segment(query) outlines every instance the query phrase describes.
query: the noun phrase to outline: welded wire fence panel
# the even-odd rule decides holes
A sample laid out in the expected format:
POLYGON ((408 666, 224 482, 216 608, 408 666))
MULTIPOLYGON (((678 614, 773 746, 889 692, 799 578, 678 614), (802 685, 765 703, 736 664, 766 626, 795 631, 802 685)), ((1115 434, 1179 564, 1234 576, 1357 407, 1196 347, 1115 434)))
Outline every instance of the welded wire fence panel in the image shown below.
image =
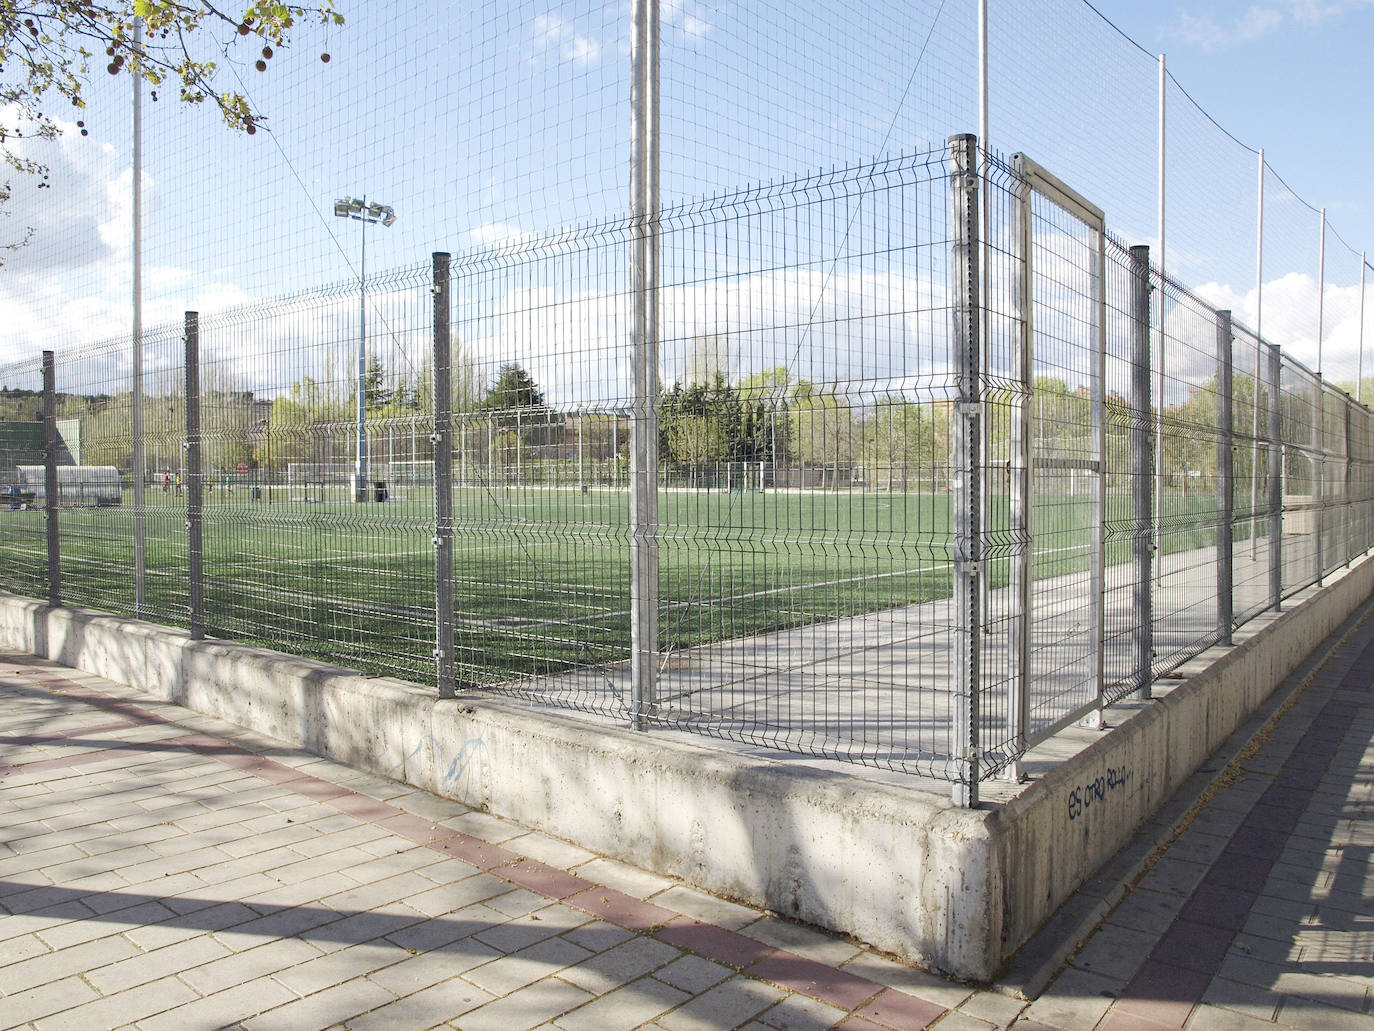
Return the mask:
POLYGON ((1233 556, 1232 602, 1234 623, 1238 625, 1268 608, 1270 602, 1269 593, 1271 556, 1270 541, 1268 452, 1268 412, 1273 401, 1265 367, 1263 347, 1251 332, 1233 323, 1232 362, 1232 406, 1233 518, 1231 527, 1233 556))
POLYGON ((1320 420, 1323 412, 1320 383, 1314 375, 1293 361, 1285 360, 1281 371, 1279 399, 1283 470, 1282 561, 1282 592, 1285 597, 1317 581, 1320 574, 1318 547, 1321 510, 1319 496, 1322 465, 1320 420))
POLYGON ((589 231, 559 235, 458 258, 452 268, 454 360, 454 637, 458 682, 625 720, 629 711, 628 655, 630 650, 628 489, 629 381, 627 227, 612 222, 589 231))
POLYGON ((1347 537, 1343 525, 1348 514, 1348 493, 1347 488, 1349 427, 1347 422, 1348 400, 1343 391, 1323 383, 1321 429, 1321 474, 1319 528, 1321 537, 1320 572, 1323 577, 1347 562, 1347 537))
POLYGON ((1348 408, 1350 423, 1349 455, 1350 459, 1347 475, 1348 505, 1346 514, 1342 518, 1342 527, 1348 539, 1346 547, 1347 556, 1352 559, 1367 550, 1374 537, 1374 414, 1361 405, 1351 404, 1348 408))
MULTIPOLYGON (((187 397, 183 325, 180 320, 143 331, 142 403, 144 490, 143 525, 146 554, 143 617, 184 628, 189 620, 189 599, 187 575, 186 490, 187 397)), ((123 555, 117 577, 127 592, 135 583, 132 519, 137 519, 132 489, 119 532, 123 555)), ((128 451, 129 476, 133 477, 132 419, 112 423, 109 432, 118 433, 128 451)), ((130 360, 129 344, 122 342, 109 353, 111 364, 130 360)), ((75 563, 77 547, 63 558, 75 563)), ((104 557, 94 557, 94 568, 100 570, 104 557)), ((138 607, 131 596, 127 604, 131 612, 138 607)))
POLYGON ((433 537, 432 432, 431 292, 427 271, 413 269, 366 282, 366 346, 359 370, 359 318, 364 297, 357 285, 201 319, 200 361, 206 628, 210 636, 228 636, 371 672, 429 681, 433 679, 434 618, 433 537))
MULTIPOLYGON (((135 613, 135 566, 131 476, 133 447, 132 420, 133 385, 127 341, 108 341, 76 353, 65 351, 56 354, 57 418, 77 428, 59 451, 59 526, 62 543, 61 568, 64 598, 83 606, 128 616, 135 613), (89 489, 93 481, 108 478, 113 481, 109 492, 89 489), (68 475, 75 479, 74 489, 67 489, 62 482, 68 475)), ((155 332, 145 338, 149 351, 156 351, 161 340, 155 332)), ((175 603, 163 597, 162 615, 170 613, 175 603)), ((161 586, 176 591, 170 579, 161 586)))
POLYGON ((36 486, 21 478, 20 468, 42 466, 44 461, 43 412, 43 378, 41 356, 32 359, 0 364, 0 589, 31 597, 45 597, 47 577, 46 556, 46 529, 36 486))
POLYGON ((1158 676, 1220 638, 1217 603, 1220 587, 1217 577, 1221 502, 1217 472, 1221 404, 1216 312, 1167 278, 1155 295, 1155 333, 1156 416, 1157 420, 1156 536, 1153 614, 1154 670, 1158 676))
POLYGON ((1104 534, 1106 561, 1103 586, 1105 625, 1103 649, 1104 680, 1108 699, 1113 701, 1136 686, 1135 636, 1143 614, 1135 610, 1135 593, 1139 572, 1136 563, 1137 540, 1149 539, 1153 532, 1152 521, 1137 519, 1135 501, 1141 491, 1153 493, 1153 468, 1141 472, 1135 459, 1136 447, 1153 441, 1155 424, 1148 397, 1135 397, 1136 380, 1132 351, 1137 330, 1131 309, 1132 271, 1130 253, 1117 239, 1107 237, 1105 273, 1106 325, 1104 375, 1107 398, 1104 408, 1106 439, 1106 496, 1104 534))
POLYGON ((985 502, 982 507, 984 561, 980 656, 979 737, 985 776, 996 772, 1019 756, 1025 745, 1023 719, 1028 699, 1023 696, 1029 680, 1023 650, 1024 579, 1031 569, 1030 506, 1024 493, 1030 475, 1029 448, 1023 425, 1032 399, 1030 370, 1026 365, 1027 338, 1023 331, 1032 304, 1025 292, 1027 194, 1014 171, 1000 161, 991 165, 982 185, 986 190, 985 260, 980 269, 985 286, 983 368, 984 462, 980 475, 985 502))
POLYGON ((1096 700, 1097 642, 1093 634, 1101 599, 1093 581, 1094 497, 1100 483, 1093 398, 1100 390, 1099 374, 1097 236, 1088 226, 1054 201, 1036 196, 1031 204, 1030 250, 1033 329, 1030 407, 1032 499, 1031 503, 1032 581, 1029 625, 1032 734, 1096 700))
POLYGON ((952 675, 950 458, 952 389, 946 288, 949 242, 945 156, 938 151, 793 182, 704 205, 665 223, 659 455, 665 484, 661 498, 659 719, 669 726, 912 771, 941 771, 950 747, 952 675))

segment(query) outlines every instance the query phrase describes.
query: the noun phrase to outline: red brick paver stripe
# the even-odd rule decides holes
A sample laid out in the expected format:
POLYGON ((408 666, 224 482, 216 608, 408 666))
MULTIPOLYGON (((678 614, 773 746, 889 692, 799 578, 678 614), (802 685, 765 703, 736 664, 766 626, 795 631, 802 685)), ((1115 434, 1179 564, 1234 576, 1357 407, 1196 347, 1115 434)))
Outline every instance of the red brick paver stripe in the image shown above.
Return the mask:
POLYGON ((830 1031, 891 1031, 891 1029, 856 1016, 852 1016, 848 1019, 835 1027, 830 1031))
POLYGON ((352 792, 326 800, 329 806, 365 822, 376 823, 390 818, 398 813, 397 808, 362 794, 352 792))
MULTIPOLYGON (((943 1007, 742 935, 588 881, 580 877, 322 779, 278 763, 231 742, 200 733, 189 733, 152 744, 186 748, 325 804, 361 821, 461 860, 523 888, 629 930, 650 934, 662 941, 739 970, 748 975, 848 1010, 868 1002, 835 1031, 922 1031, 948 1011, 943 1007)), ((133 724, 171 724, 169 720, 70 680, 40 671, 16 670, 22 675, 101 709, 117 712, 133 724)), ((0 769, 0 773, 58 768, 128 754, 128 749, 112 749, 0 769)))
POLYGON ((501 870, 517 858, 515 853, 478 838, 457 831, 447 831, 441 835, 433 837, 425 843, 431 848, 483 870, 501 875, 501 870))
POLYGON ((857 1013, 857 1017, 883 1026, 906 1031, 923 1031, 948 1011, 934 1003, 888 988, 872 1002, 857 1013))
POLYGON ((779 949, 746 969, 745 973, 771 982, 845 1010, 855 1010, 884 990, 883 985, 808 958, 779 949))
POLYGON ((562 900, 595 887, 592 883, 578 876, 549 866, 537 860, 518 858, 511 863, 493 870, 505 880, 550 898, 562 900))
POLYGON ((682 915, 649 902, 632 897, 608 888, 598 886, 565 899, 566 904, 589 913, 603 920, 634 931, 650 931, 682 915))
POLYGON ((689 950, 703 957, 736 968, 745 968, 773 952, 775 948, 747 936, 683 916, 668 923, 654 932, 654 937, 668 944, 689 950))
POLYGON ((380 820, 375 821, 376 825, 389 833, 406 838, 418 844, 427 845, 437 838, 450 836, 453 832, 436 824, 430 820, 398 809, 396 814, 380 820))

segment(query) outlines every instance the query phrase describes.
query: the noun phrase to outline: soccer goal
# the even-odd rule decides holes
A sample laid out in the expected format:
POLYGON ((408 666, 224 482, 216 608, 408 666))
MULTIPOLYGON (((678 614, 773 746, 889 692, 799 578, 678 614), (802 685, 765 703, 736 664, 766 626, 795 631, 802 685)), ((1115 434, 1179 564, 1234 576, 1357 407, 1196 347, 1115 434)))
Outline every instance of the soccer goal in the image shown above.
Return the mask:
POLYGON ((434 464, 432 460, 397 460, 389 463, 389 485, 394 491, 404 490, 412 494, 418 489, 426 489, 432 487, 434 472, 434 464))
POLYGON ((327 501, 342 502, 349 500, 354 470, 352 463, 331 463, 289 462, 287 468, 288 497, 294 502, 322 503, 327 501))

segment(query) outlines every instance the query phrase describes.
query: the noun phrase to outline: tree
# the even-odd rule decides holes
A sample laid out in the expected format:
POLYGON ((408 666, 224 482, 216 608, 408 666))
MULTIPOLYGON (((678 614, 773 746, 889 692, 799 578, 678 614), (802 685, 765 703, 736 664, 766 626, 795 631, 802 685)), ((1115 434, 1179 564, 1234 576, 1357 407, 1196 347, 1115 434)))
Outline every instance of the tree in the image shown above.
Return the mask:
POLYGON ((508 363, 501 366, 496 380, 489 389, 482 403, 484 409, 494 413, 498 427, 505 429, 521 427, 534 421, 546 419, 548 410, 543 394, 528 372, 519 363, 508 363))
POLYGON ((751 460, 756 457, 752 452, 753 419, 748 420, 750 433, 746 434, 745 409, 735 388, 717 371, 709 383, 695 382, 685 386, 679 382, 663 395, 660 404, 660 451, 663 458, 670 465, 695 469, 720 463, 751 460))
MULTIPOLYGON (((217 52, 228 53, 233 43, 260 49, 254 65, 263 72, 278 49, 289 46, 292 30, 303 20, 342 25, 333 0, 312 0, 308 3, 251 2, 236 16, 204 0, 51 0, 0 0, 0 68, 8 71, 0 86, 0 106, 9 110, 11 120, 0 125, 0 157, 10 173, 40 176, 40 187, 47 186, 47 168, 40 161, 13 151, 12 140, 54 138, 61 133, 55 109, 85 109, 85 91, 94 66, 104 60, 107 73, 136 75, 150 85, 152 100, 158 100, 159 88, 170 86, 184 103, 213 103, 229 127, 252 134, 264 120, 241 91, 216 91, 217 52), (217 27, 230 34, 228 44, 213 39, 217 27)), ((0 208, 11 198, 9 173, 0 185, 0 208)), ((83 135, 87 133, 83 120, 76 121, 83 135)), ((5 247, 23 245, 28 236, 5 247)))
POLYGON ((527 371, 516 362, 503 364, 479 408, 488 412, 496 428, 507 442, 503 441, 500 448, 509 461, 512 442, 515 448, 514 457, 518 466, 520 459, 520 449, 524 447, 538 447, 557 442, 558 428, 554 423, 553 416, 540 389, 527 371))
POLYGON ((788 406, 794 397, 800 381, 794 382, 786 366, 775 367, 743 376, 738 385, 738 395, 745 409, 757 457, 777 465, 787 464, 791 456, 792 423, 788 416, 788 406))
POLYGON ((368 410, 384 407, 390 403, 393 397, 393 392, 386 387, 384 371, 379 358, 374 354, 369 357, 364 376, 364 396, 368 410))

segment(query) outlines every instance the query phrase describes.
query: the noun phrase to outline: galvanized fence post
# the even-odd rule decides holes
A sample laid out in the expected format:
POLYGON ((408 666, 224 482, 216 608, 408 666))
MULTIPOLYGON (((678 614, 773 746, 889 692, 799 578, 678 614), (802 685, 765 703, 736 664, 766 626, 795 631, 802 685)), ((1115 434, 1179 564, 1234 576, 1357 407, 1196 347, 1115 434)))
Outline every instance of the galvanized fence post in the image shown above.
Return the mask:
POLYGON ((1314 456, 1311 460, 1312 504, 1312 524, 1315 558, 1315 577, 1317 586, 1323 585, 1325 564, 1323 530, 1326 498, 1325 483, 1327 456, 1325 418, 1325 385, 1322 375, 1319 371, 1316 375, 1316 419, 1314 456))
POLYGON ((1093 368, 1091 396, 1093 488, 1091 507, 1090 605, 1091 609, 1090 643, 1097 707, 1084 721, 1085 725, 1099 729, 1105 729, 1106 685, 1105 644, 1106 636, 1106 553, 1107 499, 1106 368, 1107 339, 1106 262, 1106 234, 1099 226, 1094 235, 1092 265, 1093 313, 1096 323, 1093 344, 1093 368))
POLYGON ((1012 608, 1010 623, 1012 660, 1009 713, 1015 725, 1012 740, 1017 759, 1009 766, 1007 777, 1020 781, 1022 774, 1020 757, 1026 752, 1030 721, 1030 671, 1033 617, 1032 613, 1033 541, 1032 398, 1034 347, 1034 284, 1032 204, 1033 190, 1025 175, 1025 156, 1017 154, 1013 159, 1017 180, 1010 245, 1016 250, 1015 306, 1020 325, 1012 373, 1013 386, 1009 430, 1009 517, 1012 533, 1019 538, 1017 551, 1012 556, 1009 573, 1009 592, 1012 608))
POLYGON ((1134 595, 1133 675, 1136 697, 1151 698, 1153 646, 1154 463, 1152 426, 1154 419, 1154 403, 1151 396, 1152 387, 1150 333, 1150 279, 1149 246, 1131 246, 1131 288, 1130 307, 1132 340, 1133 474, 1132 478, 1135 570, 1134 595))
POLYGON ((452 425, 450 301, 450 254, 436 251, 432 256, 434 405, 434 425, 431 439, 433 450, 435 590, 435 656, 438 696, 443 699, 452 698, 456 695, 454 640, 452 425))
POLYGON ((42 352, 43 400, 43 423, 45 482, 45 509, 47 560, 48 605, 61 606, 61 573, 58 511, 59 505, 57 471, 57 446, 55 380, 55 353, 49 349, 42 352))
POLYGON ((1217 626, 1220 643, 1231 644, 1234 617, 1233 600, 1233 517, 1234 513, 1233 412, 1233 347, 1232 314, 1230 310, 1218 310, 1217 314, 1217 454, 1217 487, 1218 521, 1216 542, 1217 560, 1217 626))
POLYGON ((962 133, 949 139, 949 173, 951 212, 951 295, 953 361, 956 385, 952 432, 953 442, 952 496, 954 515, 954 623, 956 666, 952 751, 959 779, 951 791, 956 804, 971 807, 978 805, 980 775, 979 734, 981 615, 980 607, 981 543, 981 377, 980 360, 979 209, 976 136, 962 133))
POLYGON ((631 107, 632 111, 630 288, 632 296, 631 362, 633 374, 630 471, 631 673, 631 723, 636 730, 647 730, 657 712, 658 575, 658 322, 657 293, 659 266, 659 139, 658 130, 659 0, 633 0, 631 107))
POLYGON ((189 584, 189 629, 192 640, 202 639, 205 634, 203 555, 203 493, 200 409, 198 312, 187 311, 184 316, 185 370, 185 415, 186 427, 185 454, 189 584))
POLYGON ((1266 345, 1268 352, 1268 391, 1269 399, 1267 417, 1268 447, 1268 470, 1269 549, 1270 555, 1269 584, 1270 607, 1277 611, 1281 609, 1283 589, 1283 447, 1281 439, 1281 353, 1278 345, 1266 345))

